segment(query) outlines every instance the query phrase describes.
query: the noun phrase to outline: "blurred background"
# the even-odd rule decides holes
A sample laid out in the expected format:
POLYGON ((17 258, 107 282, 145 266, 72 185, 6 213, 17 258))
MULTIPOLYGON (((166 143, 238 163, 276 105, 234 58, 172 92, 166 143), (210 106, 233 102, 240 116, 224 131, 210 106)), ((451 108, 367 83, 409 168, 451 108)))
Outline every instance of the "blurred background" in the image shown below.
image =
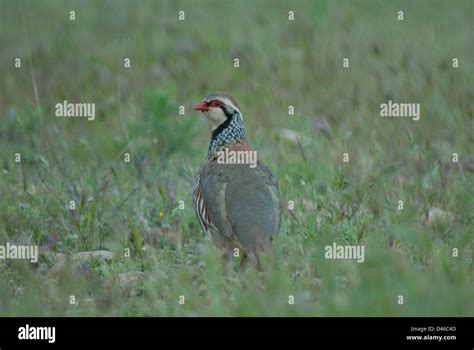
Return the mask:
POLYGON ((368 315, 473 316, 474 139, 473 0, 438 1, 247 1, 64 1, 0 0, 0 243, 35 244, 41 248, 38 265, 23 261, 0 261, 0 315, 245 316, 364 316, 368 315), (275 244, 276 258, 263 278, 250 268, 242 272, 235 266, 226 266, 197 224, 192 208, 191 187, 206 155, 210 134, 209 124, 192 107, 211 91, 228 91, 242 106, 248 141, 279 179, 284 210, 282 230, 275 244), (333 243, 365 245, 365 262, 325 260, 324 247, 333 243), (96 103, 96 120, 55 117, 55 105, 63 101, 96 103), (421 119, 380 117, 380 104, 388 101, 421 103, 421 119), (103 251, 80 259, 77 253, 103 251), (295 305, 288 305, 288 295, 295 296, 295 305), (404 210, 397 210, 399 199, 404 201, 404 210), (15 153, 21 153, 21 163, 15 163, 15 153), (349 154, 349 163, 342 162, 344 152, 349 154), (343 68, 343 58, 349 58, 349 67, 343 68), (21 58, 21 67, 15 67, 15 58, 21 58), (185 106, 185 115, 179 115, 179 106, 185 106), (124 161, 124 153, 130 153, 130 163, 124 161), (130 59, 130 68, 124 67, 124 59, 130 59), (288 210, 288 201, 294 201, 294 209, 288 210), (404 304, 398 304, 398 296, 404 296, 404 304), (398 20, 398 11, 403 11, 403 21, 398 20), (294 20, 289 20, 289 11, 294 11, 294 20), (184 306, 177 301, 184 294, 184 306), (287 112, 294 105, 294 116, 287 112))

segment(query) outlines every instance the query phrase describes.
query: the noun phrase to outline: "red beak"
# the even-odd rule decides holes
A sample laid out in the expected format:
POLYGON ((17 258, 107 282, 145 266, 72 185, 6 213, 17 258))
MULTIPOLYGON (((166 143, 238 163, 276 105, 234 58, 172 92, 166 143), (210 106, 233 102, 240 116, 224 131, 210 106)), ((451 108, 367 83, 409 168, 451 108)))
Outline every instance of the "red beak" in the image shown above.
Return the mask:
POLYGON ((205 112, 203 111, 208 111, 209 109, 208 105, 204 102, 200 102, 202 103, 198 103, 194 108, 194 110, 199 110, 205 112))

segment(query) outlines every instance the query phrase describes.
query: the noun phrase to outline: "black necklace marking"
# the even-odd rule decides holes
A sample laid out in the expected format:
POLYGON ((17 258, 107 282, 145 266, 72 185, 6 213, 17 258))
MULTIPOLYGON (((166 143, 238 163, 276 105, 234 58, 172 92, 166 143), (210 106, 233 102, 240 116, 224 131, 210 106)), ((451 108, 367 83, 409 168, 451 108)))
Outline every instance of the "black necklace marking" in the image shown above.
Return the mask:
POLYGON ((220 125, 212 132, 211 141, 209 145, 208 153, 207 158, 211 158, 218 150, 218 149, 227 144, 231 144, 241 142, 245 139, 245 131, 243 122, 242 118, 240 114, 237 110, 233 109, 230 111, 224 106, 220 106, 226 116, 226 120, 220 125))

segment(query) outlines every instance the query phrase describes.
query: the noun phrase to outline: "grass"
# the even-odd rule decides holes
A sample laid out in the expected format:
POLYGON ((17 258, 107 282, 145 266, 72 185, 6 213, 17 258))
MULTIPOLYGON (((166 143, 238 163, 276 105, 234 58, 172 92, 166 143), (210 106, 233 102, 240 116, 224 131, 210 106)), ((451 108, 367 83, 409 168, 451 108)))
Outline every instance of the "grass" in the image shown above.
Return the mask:
POLYGON ((468 162, 474 153, 473 18, 473 1, 207 1, 3 1, 0 12, 0 177, 0 243, 33 244, 40 246, 39 262, 0 260, 0 316, 474 316, 473 277, 474 185, 468 162), (284 207, 282 229, 275 243, 275 259, 268 262, 264 277, 253 269, 239 270, 237 261, 227 266, 200 229, 192 209, 191 192, 194 178, 206 156, 210 127, 191 107, 213 90, 228 90, 242 105, 249 142, 278 177, 284 207), (421 103, 421 120, 380 118, 379 106, 388 100, 421 103), (56 118, 53 106, 65 99, 71 102, 95 102, 96 120, 56 118), (365 245, 365 262, 324 259, 324 247, 333 243, 365 245), (71 258, 78 252, 101 250, 115 253, 112 259, 98 257, 80 262, 71 258), (295 21, 288 21, 288 10, 295 11, 295 21), (349 68, 342 68, 343 57, 351 60, 349 68), (295 116, 288 116, 288 105, 295 106, 295 116), (398 10, 404 10, 404 21, 397 21, 398 10), (179 10, 185 10, 185 21, 178 21, 179 10), (76 11, 76 21, 68 20, 71 9, 76 11), (452 58, 459 58, 459 68, 452 68, 452 58), (21 68, 14 68, 15 57, 21 58, 21 68), (443 210, 436 221, 428 214, 443 210), (459 163, 452 163, 453 152, 459 154, 459 163), (124 58, 130 58, 131 68, 124 68, 124 58), (349 163, 343 162, 343 153, 349 153, 349 163), (398 211, 398 201, 403 199, 404 209, 398 211), (15 153, 21 154, 21 163, 15 162, 15 153), (232 67, 237 56, 241 67, 232 67), (177 113, 182 104, 186 114, 177 113))

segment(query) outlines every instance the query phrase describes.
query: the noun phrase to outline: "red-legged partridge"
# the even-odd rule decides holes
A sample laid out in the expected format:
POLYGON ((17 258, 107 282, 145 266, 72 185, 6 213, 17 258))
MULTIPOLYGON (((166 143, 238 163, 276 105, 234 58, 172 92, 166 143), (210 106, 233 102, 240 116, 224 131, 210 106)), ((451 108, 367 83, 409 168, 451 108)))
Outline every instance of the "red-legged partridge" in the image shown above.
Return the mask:
POLYGON ((242 252, 242 264, 248 256, 254 256, 260 269, 259 253, 268 249, 279 232, 281 212, 278 181, 267 167, 254 159, 253 164, 249 161, 256 152, 251 150, 246 141, 243 119, 240 109, 236 101, 229 95, 225 93, 210 93, 202 102, 196 105, 194 109, 202 112, 212 124, 213 130, 206 161, 196 179, 193 194, 193 202, 196 215, 202 227, 227 254, 233 254, 238 247, 242 252))

